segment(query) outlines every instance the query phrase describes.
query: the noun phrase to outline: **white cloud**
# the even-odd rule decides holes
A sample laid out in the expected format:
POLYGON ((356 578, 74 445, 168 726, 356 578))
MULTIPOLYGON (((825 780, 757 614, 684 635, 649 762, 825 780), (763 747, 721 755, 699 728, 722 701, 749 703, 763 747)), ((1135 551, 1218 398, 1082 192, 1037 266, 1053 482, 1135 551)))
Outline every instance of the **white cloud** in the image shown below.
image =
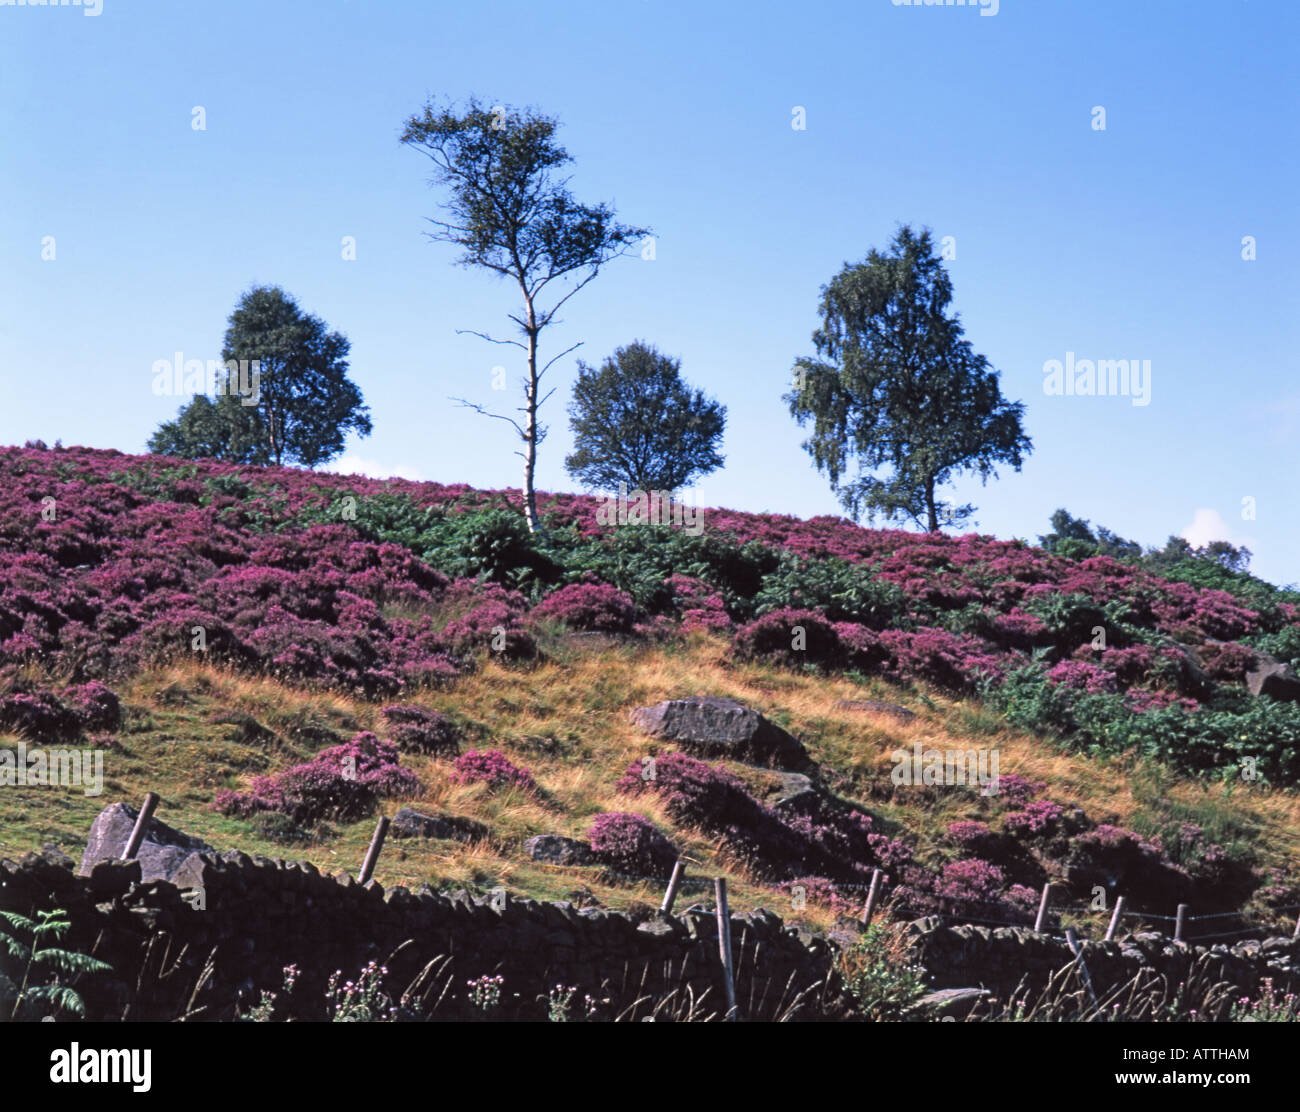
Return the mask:
POLYGON ((1181 536, 1195 548, 1200 548, 1215 540, 1225 540, 1238 547, 1244 546, 1250 547, 1255 543, 1251 538, 1236 536, 1218 511, 1206 508, 1199 508, 1194 511, 1193 521, 1182 530, 1181 536))
POLYGON ((401 464, 390 467, 379 462, 351 454, 345 454, 336 461, 321 469, 329 473, 345 475, 355 474, 377 479, 398 478, 414 481, 424 481, 424 476, 413 466, 401 464))

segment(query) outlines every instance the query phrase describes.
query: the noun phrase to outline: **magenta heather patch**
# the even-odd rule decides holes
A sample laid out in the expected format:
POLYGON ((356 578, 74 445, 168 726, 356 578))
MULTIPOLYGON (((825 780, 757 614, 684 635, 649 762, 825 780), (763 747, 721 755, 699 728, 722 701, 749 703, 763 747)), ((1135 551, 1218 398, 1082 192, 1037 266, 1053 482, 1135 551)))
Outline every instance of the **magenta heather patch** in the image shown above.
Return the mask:
POLYGON ((516 766, 500 750, 469 750, 456 759, 450 778, 455 782, 465 784, 483 782, 494 788, 514 785, 526 791, 533 791, 538 786, 528 769, 516 766))
POLYGON ((671 606, 683 632, 700 631, 715 633, 728 633, 735 625, 727 612, 722 596, 715 588, 695 577, 675 573, 666 582, 671 594, 671 606))
POLYGON ((439 712, 416 705, 402 705, 396 704, 383 707, 380 712, 385 724, 389 739, 402 751, 453 755, 459 752, 460 733, 450 719, 439 712))
POLYGON ((1048 672, 1048 678, 1050 682, 1059 686, 1079 689, 1091 694, 1114 692, 1118 691, 1118 684, 1115 675, 1101 667, 1087 662, 1074 660, 1063 660, 1054 665, 1048 672))
POLYGON ((639 813, 600 813, 594 817, 587 834, 587 838, 597 859, 614 868, 638 875, 664 876, 671 870, 677 857, 677 850, 649 819, 639 813))
POLYGON ((605 583, 577 583, 562 587, 546 597, 532 612, 532 618, 560 622, 572 630, 596 632, 631 632, 637 615, 635 604, 627 594, 605 583))
POLYGON ((972 848, 978 845, 988 842, 992 835, 990 828, 985 823, 977 821, 957 821, 948 825, 946 833, 948 838, 959 845, 972 848))
POLYGON ((772 611, 740 628, 733 639, 733 652, 739 660, 760 660, 796 668, 808 662, 833 667, 843 662, 844 650, 834 628, 819 611, 785 608, 772 611))
POLYGON ((458 580, 449 589, 443 604, 444 612, 455 615, 442 628, 441 638, 451 652, 459 656, 468 656, 485 651, 491 651, 506 659, 530 659, 536 655, 536 646, 531 636, 521 627, 528 608, 523 595, 495 583, 480 583, 474 580, 458 580))
POLYGON ((254 778, 247 793, 220 790, 211 806, 220 813, 247 817, 264 810, 286 813, 296 824, 310 825, 326 819, 348 822, 371 815, 380 797, 417 795, 421 787, 414 773, 400 765, 396 746, 364 731, 346 743, 321 750, 310 762, 296 766, 278 774, 254 778))
POLYGON ((76 736, 81 725, 77 714, 63 703, 54 693, 44 690, 16 691, 0 698, 0 730, 15 733, 31 741, 42 743, 49 741, 70 739, 76 736))
POLYGON ((997 677, 1008 662, 1007 658, 998 655, 993 646, 976 636, 955 634, 936 628, 924 628, 912 632, 900 630, 885 630, 879 636, 879 641, 893 661, 889 671, 896 679, 927 682, 957 690, 973 690, 983 676, 997 677))
POLYGON ((95 731, 114 731, 121 725, 121 706, 117 694, 97 680, 65 689, 62 697, 77 717, 83 729, 95 731))
POLYGON ((1046 788, 1046 782, 1032 782, 1017 773, 1009 773, 1000 776, 998 782, 998 792, 996 798, 1004 807, 1023 807, 1036 795, 1046 788))
POLYGON ((1055 832, 1064 814, 1063 808, 1052 800, 1037 800, 1028 804, 1023 810, 1008 812, 1004 817, 1004 823, 1007 830, 1012 833, 1023 836, 1049 835, 1055 832))
POLYGON ((1006 878, 1001 868, 981 858, 973 858, 946 864, 934 884, 934 894, 940 898, 959 902, 982 901, 995 902, 1006 886, 1006 878))

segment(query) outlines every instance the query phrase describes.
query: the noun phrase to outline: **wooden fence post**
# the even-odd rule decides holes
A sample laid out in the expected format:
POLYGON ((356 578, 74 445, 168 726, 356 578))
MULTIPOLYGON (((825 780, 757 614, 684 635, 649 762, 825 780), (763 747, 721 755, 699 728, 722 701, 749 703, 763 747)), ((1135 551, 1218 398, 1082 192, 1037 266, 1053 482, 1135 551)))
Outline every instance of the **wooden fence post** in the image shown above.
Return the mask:
POLYGON ((1051 887, 1050 883, 1045 883, 1043 887, 1039 907, 1034 926, 1034 933, 1040 933, 1043 931, 1047 916, 1048 911, 1050 891, 1051 887))
POLYGON ((1066 940, 1079 965, 1086 986, 1095 1008, 1100 1006, 1098 1002, 1087 966, 1082 957, 1082 951, 1074 927, 1066 928, 1066 940))
POLYGON ((378 821, 358 877, 358 883, 364 885, 370 880, 383 846, 390 823, 390 819, 383 815, 378 821))
POLYGON ((1105 941, 1112 941, 1122 918, 1125 902, 1125 897, 1119 896, 1117 898, 1113 914, 1109 925, 1105 935, 1105 941))
POLYGON ((675 863, 661 906, 661 913, 670 916, 685 874, 685 866, 683 860, 679 858, 675 863))
POLYGON ((1184 942, 1185 927, 1189 905, 1185 904, 1179 904, 1176 913, 1174 942, 1184 942))
POLYGON ((715 880, 716 911, 719 935, 720 958, 722 963, 727 1006, 726 1021, 731 1022, 736 1020, 736 1004, 732 958, 730 919, 727 903, 726 879, 718 876, 715 880))
POLYGON ((875 868, 873 871, 866 902, 861 918, 863 925, 869 925, 877 903, 881 873, 880 868, 875 868))
POLYGON ((152 791, 147 793, 120 859, 124 861, 132 860, 138 852, 148 825, 160 801, 160 796, 152 791))

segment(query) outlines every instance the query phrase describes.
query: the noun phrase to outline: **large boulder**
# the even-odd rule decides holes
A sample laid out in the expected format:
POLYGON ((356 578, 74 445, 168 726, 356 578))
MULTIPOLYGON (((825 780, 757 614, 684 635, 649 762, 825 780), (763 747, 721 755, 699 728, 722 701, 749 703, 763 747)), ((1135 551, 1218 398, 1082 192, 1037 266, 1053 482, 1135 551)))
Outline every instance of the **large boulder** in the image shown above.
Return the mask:
POLYGON ((558 865, 594 865, 596 861, 589 844, 585 842, 556 835, 543 834, 532 837, 525 841, 524 848, 530 858, 543 863, 558 865))
MULTIPOLYGON (((151 819, 145 830, 143 841, 134 859, 140 864, 141 882, 147 883, 154 880, 170 880, 191 852, 213 849, 203 841, 172 828, 155 817, 151 819)), ((119 802, 102 809, 92 825, 79 870, 80 875, 89 876, 97 862, 118 860, 126 846, 139 812, 127 804, 119 802)))
POLYGON ((487 837, 491 831, 483 824, 459 816, 443 815, 428 815, 403 807, 391 818, 390 833, 396 838, 413 837, 454 840, 472 842, 487 837))
POLYGON ((806 770, 812 763, 802 744, 790 734, 757 712, 732 699, 712 696, 697 696, 681 699, 667 700, 653 706, 637 708, 632 715, 632 721, 654 737, 675 742, 696 756, 728 759, 794 771, 806 770))
POLYGON ((1256 664, 1246 673, 1246 686, 1253 696, 1267 695, 1279 701, 1295 702, 1300 700, 1300 679, 1291 667, 1268 656, 1261 654, 1256 664))
POLYGON ((778 774, 779 780, 770 796, 764 801, 775 810, 786 815, 810 815, 818 811, 822 805, 822 794, 806 774, 792 772, 783 772, 778 774))

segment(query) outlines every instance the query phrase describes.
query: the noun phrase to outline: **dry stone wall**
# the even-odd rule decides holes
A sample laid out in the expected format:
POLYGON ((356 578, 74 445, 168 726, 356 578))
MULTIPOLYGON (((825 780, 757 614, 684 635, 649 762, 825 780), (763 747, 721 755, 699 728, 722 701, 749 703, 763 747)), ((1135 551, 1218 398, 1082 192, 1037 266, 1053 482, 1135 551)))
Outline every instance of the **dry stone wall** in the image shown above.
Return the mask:
MULTIPOLYGON (((1270 977, 1278 990, 1300 992, 1300 940, 1286 938, 1254 939, 1207 948, 1178 942, 1155 932, 1142 932, 1110 941, 1081 941, 1082 960, 1100 997, 1148 970, 1168 978, 1172 986, 1188 980, 1195 965, 1197 979, 1231 985, 1241 995, 1256 996, 1262 980, 1270 977)), ((911 923, 916 958, 927 972, 933 989, 980 987, 1005 1001, 1023 980, 1030 992, 1042 991, 1053 973, 1070 964, 1074 957, 1065 940, 1017 927, 992 928, 976 925, 948 925, 934 918, 911 923)))
MULTIPOLYGON (((284 966, 295 964, 301 972, 291 1000, 298 1018, 322 1018, 326 983, 335 969, 351 980, 369 960, 387 964, 390 995, 397 996, 432 959, 447 957, 451 991, 434 1018, 465 1018, 465 981, 485 975, 502 975, 502 1018, 546 1018, 547 994, 556 984, 578 987, 577 1002, 589 994, 601 1001, 596 1015, 607 1019, 631 1008, 634 1019, 651 1011, 637 998, 692 993, 706 1013, 724 1011, 715 916, 703 907, 640 922, 621 913, 530 900, 359 885, 350 877, 321 875, 315 867, 234 853, 196 853, 168 880, 142 882, 139 862, 101 862, 86 876, 75 875, 70 859, 51 852, 0 863, 0 908, 28 914, 36 907, 68 909, 74 928, 64 944, 109 962, 115 972, 84 982, 89 1018, 120 1019, 138 980, 146 986, 129 1019, 169 1019, 183 1013, 210 953, 214 971, 194 1001, 206 1019, 231 1019, 257 1002, 262 991, 279 989, 284 966)), ((801 1016, 833 1019, 848 1013, 848 1002, 833 971, 835 948, 825 940, 801 934, 767 911, 730 920, 739 1001, 751 1018, 773 1018, 802 995, 801 1016)))

